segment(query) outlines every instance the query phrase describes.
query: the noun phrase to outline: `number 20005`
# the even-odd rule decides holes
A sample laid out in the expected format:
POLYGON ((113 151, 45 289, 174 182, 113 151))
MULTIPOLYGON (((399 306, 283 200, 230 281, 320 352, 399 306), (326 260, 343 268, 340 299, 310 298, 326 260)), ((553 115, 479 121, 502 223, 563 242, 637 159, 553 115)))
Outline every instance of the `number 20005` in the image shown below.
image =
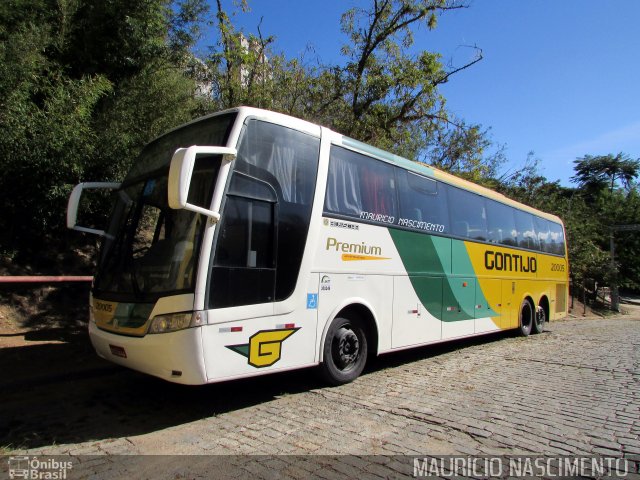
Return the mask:
POLYGON ((551 266, 551 271, 565 272, 565 265, 563 264, 552 263, 551 266))

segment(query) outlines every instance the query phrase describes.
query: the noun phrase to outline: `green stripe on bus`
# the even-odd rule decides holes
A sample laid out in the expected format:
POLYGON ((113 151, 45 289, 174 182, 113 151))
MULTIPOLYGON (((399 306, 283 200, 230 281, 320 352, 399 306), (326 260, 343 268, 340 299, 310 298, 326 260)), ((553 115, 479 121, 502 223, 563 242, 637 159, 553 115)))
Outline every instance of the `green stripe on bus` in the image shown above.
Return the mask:
MULTIPOLYGON (((400 256, 413 288, 419 300, 431 314, 439 320, 448 322, 475 319, 475 304, 488 304, 481 289, 476 287, 477 279, 463 241, 396 229, 388 229, 390 235, 400 256), (452 265, 452 242, 460 242, 455 246, 456 254, 456 265, 461 272, 470 277, 467 282, 463 277, 451 277, 452 265)), ((491 309, 490 316, 498 316, 491 309)))

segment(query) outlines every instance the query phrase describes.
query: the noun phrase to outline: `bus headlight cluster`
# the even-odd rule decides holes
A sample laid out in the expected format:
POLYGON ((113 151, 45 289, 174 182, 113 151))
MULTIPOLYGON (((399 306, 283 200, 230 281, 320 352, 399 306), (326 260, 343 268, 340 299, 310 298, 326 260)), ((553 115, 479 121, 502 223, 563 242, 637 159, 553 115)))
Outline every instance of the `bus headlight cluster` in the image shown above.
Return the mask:
POLYGON ((177 313, 155 316, 150 325, 148 333, 151 334, 155 334, 171 332, 204 325, 206 322, 206 316, 205 312, 191 312, 187 313, 177 313))

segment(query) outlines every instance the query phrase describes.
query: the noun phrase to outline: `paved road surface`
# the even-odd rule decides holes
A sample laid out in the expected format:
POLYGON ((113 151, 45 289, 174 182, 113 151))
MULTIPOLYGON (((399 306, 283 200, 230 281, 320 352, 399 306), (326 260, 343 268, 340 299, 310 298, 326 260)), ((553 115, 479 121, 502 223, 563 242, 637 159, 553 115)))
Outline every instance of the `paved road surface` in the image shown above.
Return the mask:
MULTIPOLYGON (((325 388, 311 370, 201 387, 186 387, 167 383, 137 373, 100 364, 99 369, 48 380, 3 386, 3 416, 0 420, 1 445, 19 449, 12 453, 89 455, 98 454, 277 454, 370 455, 587 454, 610 455, 640 462, 640 320, 628 317, 605 320, 569 320, 552 323, 545 334, 523 338, 500 334, 380 357, 356 382, 336 388, 325 388)), ((367 464, 348 467, 384 477, 384 466, 363 460, 367 464)), ((115 464, 111 461, 94 460, 96 471, 108 472, 115 464)), ((152 468, 179 468, 173 460, 152 468)), ((269 475, 265 466, 256 478, 269 475)))

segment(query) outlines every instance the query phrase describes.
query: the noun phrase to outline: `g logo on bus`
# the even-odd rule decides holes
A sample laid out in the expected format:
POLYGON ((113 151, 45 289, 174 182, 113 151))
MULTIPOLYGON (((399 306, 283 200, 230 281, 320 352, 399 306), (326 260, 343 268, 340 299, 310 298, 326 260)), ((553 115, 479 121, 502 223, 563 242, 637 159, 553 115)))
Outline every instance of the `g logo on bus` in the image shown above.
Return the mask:
POLYGON ((248 364, 256 368, 270 367, 280 360, 281 356, 282 342, 295 333, 299 328, 263 330, 257 332, 250 337, 248 344, 226 345, 227 348, 248 358, 248 364))

